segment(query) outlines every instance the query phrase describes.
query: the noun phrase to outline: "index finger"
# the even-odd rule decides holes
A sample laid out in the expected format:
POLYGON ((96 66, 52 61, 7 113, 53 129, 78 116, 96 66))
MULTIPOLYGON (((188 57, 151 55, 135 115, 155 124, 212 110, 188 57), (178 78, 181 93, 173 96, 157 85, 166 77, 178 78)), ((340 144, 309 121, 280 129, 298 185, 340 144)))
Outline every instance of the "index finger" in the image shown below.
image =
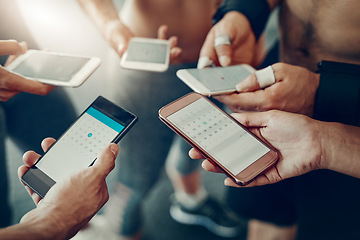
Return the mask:
POLYGON ((216 52, 214 46, 214 37, 215 39, 214 32, 212 31, 210 31, 207 36, 204 42, 200 51, 200 54, 198 64, 198 69, 201 69, 207 67, 208 64, 209 66, 209 62, 207 62, 201 59, 208 59, 215 63, 217 62, 216 52))
POLYGON ((231 43, 231 39, 229 35, 224 33, 218 34, 220 33, 216 33, 215 36, 214 44, 216 53, 218 58, 218 60, 221 66, 229 66, 231 63, 231 58, 232 50, 231 43))
POLYGON ((20 43, 15 40, 0 40, 0 55, 17 55, 25 53, 27 49, 27 46, 25 42, 20 42, 20 43))

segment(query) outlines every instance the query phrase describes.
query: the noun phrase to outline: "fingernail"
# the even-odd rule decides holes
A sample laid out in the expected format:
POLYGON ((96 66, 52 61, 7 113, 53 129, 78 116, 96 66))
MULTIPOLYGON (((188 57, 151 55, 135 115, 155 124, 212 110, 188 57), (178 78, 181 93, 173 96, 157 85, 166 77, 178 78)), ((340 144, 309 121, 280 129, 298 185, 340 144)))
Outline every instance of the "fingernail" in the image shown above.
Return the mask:
POLYGON ((228 56, 221 56, 220 58, 219 56, 219 61, 222 67, 223 66, 228 66, 230 64, 231 60, 228 56))
POLYGON ((242 88, 242 84, 240 83, 236 85, 236 90, 239 92, 243 90, 242 88))
POLYGON ((20 42, 19 44, 22 52, 23 53, 27 51, 27 43, 23 41, 24 42, 20 42))
POLYGON ((197 68, 200 69, 204 69, 202 68, 213 66, 214 63, 213 62, 209 57, 205 56, 199 58, 197 68))
POLYGON ((117 154, 118 149, 115 144, 110 144, 110 148, 109 146, 110 151, 114 154, 115 157, 117 154))

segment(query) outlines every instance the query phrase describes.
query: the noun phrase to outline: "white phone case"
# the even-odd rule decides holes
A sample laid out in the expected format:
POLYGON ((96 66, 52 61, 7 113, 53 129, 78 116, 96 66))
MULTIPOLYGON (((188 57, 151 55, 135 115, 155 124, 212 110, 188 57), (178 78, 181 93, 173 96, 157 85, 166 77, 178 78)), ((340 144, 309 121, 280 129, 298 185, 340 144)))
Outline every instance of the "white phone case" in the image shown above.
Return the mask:
MULTIPOLYGON (((29 79, 38 81, 52 85, 58 86, 77 87, 84 83, 93 72, 99 67, 101 62, 100 58, 94 57, 81 56, 72 54, 66 54, 62 53, 45 51, 41 50, 28 50, 25 54, 21 55, 17 58, 10 64, 6 68, 10 71, 14 73, 29 79), (21 67, 24 62, 36 54, 41 54, 48 57, 52 57, 52 56, 61 58, 62 57, 75 58, 87 60, 85 64, 77 69, 72 69, 64 73, 69 75, 69 79, 65 80, 54 79, 46 77, 38 77, 17 72, 17 67, 21 67)), ((42 66, 40 62, 38 66, 40 70, 42 66)), ((56 66, 54 66, 54 71, 56 71, 56 66)), ((59 75, 59 79, 64 76, 59 75)), ((38 63, 34 63, 35 67, 37 67, 36 64, 38 63)))

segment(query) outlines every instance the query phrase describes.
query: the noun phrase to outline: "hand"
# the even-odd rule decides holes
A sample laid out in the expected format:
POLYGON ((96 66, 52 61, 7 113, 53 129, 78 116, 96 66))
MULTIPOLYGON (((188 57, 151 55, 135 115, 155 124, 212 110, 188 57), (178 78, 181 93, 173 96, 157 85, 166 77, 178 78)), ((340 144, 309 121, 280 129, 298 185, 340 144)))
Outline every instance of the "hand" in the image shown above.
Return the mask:
MULTIPOLYGON (((273 146, 279 153, 279 159, 276 164, 263 174, 258 176, 248 186, 254 186, 274 183, 284 179, 304 174, 312 170, 323 168, 326 166, 322 159, 322 154, 321 143, 318 136, 318 121, 312 119, 303 115, 288 113, 274 110, 268 112, 232 114, 235 119, 250 129, 253 133, 273 146)), ((207 160, 202 163, 203 168, 208 171, 220 173, 219 169, 207 160)), ((199 151, 193 148, 189 153, 190 157, 194 159, 202 159, 204 158, 199 151)), ((240 187, 236 183, 229 178, 225 179, 225 185, 229 186, 240 187)))
MULTIPOLYGON (((73 175, 64 181, 58 182, 51 188, 43 199, 42 199, 29 188, 23 184, 37 206, 36 208, 25 215, 21 220, 22 223, 28 222, 38 218, 47 220, 44 223, 47 232, 53 230, 55 234, 60 234, 67 238, 74 236, 92 217, 105 203, 109 199, 108 191, 105 179, 115 166, 115 159, 118 153, 119 149, 117 145, 112 142, 102 153, 93 165, 73 175)), ((24 154, 23 159, 26 166, 21 166, 18 171, 19 179, 33 165, 40 156, 33 151, 29 151, 24 154)), ((45 152, 56 140, 48 137, 40 144, 45 152)))
POLYGON ((244 63, 251 64, 254 62, 256 53, 256 39, 249 22, 245 16, 239 12, 231 11, 224 16, 217 24, 212 27, 208 34, 200 52, 200 56, 198 66, 199 69, 206 67, 207 65, 204 61, 204 59, 208 58, 216 65, 226 66, 244 63), (214 46, 215 38, 223 34, 228 35, 231 40, 231 45, 220 45, 216 47, 214 46))
MULTIPOLYGON (((0 67, 0 101, 6 101, 21 92, 26 92, 39 95, 45 95, 55 88, 55 86, 50 85, 35 81, 27 79, 23 77, 8 71, 8 70, 1 66, 0 67)), ((16 57, 26 52, 27 50, 27 46, 25 42, 18 42, 14 40, 8 40, 4 41, 0 41, 0 55, 9 55, 8 59, 5 66, 12 62, 16 57)))
MULTIPOLYGON (((118 21, 115 22, 108 25, 106 37, 112 47, 118 54, 121 57, 127 49, 130 41, 134 36, 134 35, 127 26, 118 21)), ((176 59, 181 53, 181 48, 177 47, 178 40, 176 36, 172 36, 168 39, 169 41, 171 50, 170 51, 170 62, 176 59)), ((158 30, 158 39, 167 40, 167 33, 168 29, 167 25, 161 25, 158 30)))
POLYGON ((243 110, 256 111, 263 111, 275 109, 312 116, 314 109, 314 104, 316 92, 319 85, 319 74, 316 74, 302 67, 281 63, 272 64, 273 71, 274 69, 275 83, 264 89, 260 89, 255 74, 253 74, 236 86, 238 92, 232 94, 215 96, 216 99, 224 103, 234 112, 239 112, 243 110))

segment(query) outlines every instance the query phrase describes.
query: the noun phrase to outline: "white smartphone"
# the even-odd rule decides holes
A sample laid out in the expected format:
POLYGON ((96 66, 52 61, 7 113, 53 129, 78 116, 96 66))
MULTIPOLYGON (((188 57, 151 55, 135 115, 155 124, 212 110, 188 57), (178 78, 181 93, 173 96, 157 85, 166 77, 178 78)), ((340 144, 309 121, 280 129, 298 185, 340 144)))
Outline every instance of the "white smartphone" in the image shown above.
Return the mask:
POLYGON ((245 79, 255 71, 255 69, 249 65, 243 64, 241 65, 237 65, 226 67, 218 67, 199 69, 194 68, 186 69, 181 69, 176 72, 177 76, 194 91, 206 96, 217 95, 222 94, 231 93, 236 91, 236 85, 245 79))
POLYGON ((10 71, 27 78, 30 79, 57 86, 77 87, 84 83, 87 78, 100 66, 100 58, 82 56, 38 50, 28 50, 25 54, 21 55, 10 64, 6 68, 10 71))
POLYGON ((72 174, 93 164, 103 149, 111 142, 117 143, 130 129, 137 121, 137 117, 133 114, 104 98, 99 96, 80 116, 68 129, 51 147, 22 177, 22 181, 43 198, 50 188, 57 182, 67 178, 72 174))
POLYGON ((159 117, 165 124, 195 147, 201 151, 204 156, 221 169, 239 185, 243 186, 251 182, 257 176, 273 165, 278 160, 278 154, 273 148, 263 141, 226 113, 219 108, 207 98, 197 93, 191 93, 182 97, 167 105, 159 110, 159 117))
POLYGON ((170 56, 170 46, 168 40, 164 40, 148 38, 131 38, 127 51, 124 54, 121 59, 120 65, 124 68, 129 69, 151 71, 162 72, 167 70, 169 66, 170 56))

